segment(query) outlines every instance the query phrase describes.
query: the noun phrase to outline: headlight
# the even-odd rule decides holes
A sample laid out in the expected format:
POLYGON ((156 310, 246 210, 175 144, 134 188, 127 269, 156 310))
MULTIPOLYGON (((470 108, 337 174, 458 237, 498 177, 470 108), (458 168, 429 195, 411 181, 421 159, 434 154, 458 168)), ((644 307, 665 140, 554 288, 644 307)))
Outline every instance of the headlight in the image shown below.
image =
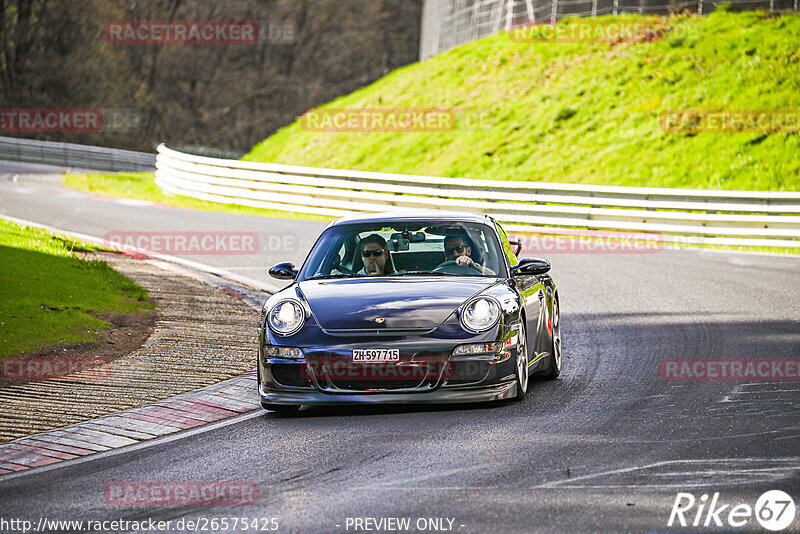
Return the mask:
POLYGON ((268 317, 269 327, 278 334, 286 336, 294 333, 302 327, 305 317, 305 313, 303 308, 300 303, 294 300, 284 300, 276 304, 270 311, 268 317))
POLYGON ((485 331, 492 327, 498 322, 500 315, 500 305, 495 299, 487 297, 479 297, 469 302, 462 310, 460 314, 461 325, 467 330, 476 333, 485 331))

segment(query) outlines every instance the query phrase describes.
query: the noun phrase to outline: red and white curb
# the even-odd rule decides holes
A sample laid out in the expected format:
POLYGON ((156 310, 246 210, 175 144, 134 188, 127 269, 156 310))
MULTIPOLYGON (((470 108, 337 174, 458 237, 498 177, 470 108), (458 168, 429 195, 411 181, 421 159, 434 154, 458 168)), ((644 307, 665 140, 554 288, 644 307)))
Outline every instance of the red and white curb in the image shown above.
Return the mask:
POLYGON ((167 399, 84 422, 18 439, 0 446, 0 475, 55 463, 141 442, 221 420, 261 408, 258 397, 256 371, 254 370, 229 380, 167 399))

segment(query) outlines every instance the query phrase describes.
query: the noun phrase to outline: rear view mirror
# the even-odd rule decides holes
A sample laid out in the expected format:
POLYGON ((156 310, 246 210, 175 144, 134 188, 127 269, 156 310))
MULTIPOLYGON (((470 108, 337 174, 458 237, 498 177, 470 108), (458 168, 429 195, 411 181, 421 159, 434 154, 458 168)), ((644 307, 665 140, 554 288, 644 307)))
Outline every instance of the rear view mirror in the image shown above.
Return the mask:
MULTIPOLYGON (((420 231, 416 232, 412 232, 405 229, 401 234, 400 232, 391 234, 389 241, 390 242, 398 240, 404 240, 408 243, 416 243, 423 242, 427 239, 425 233, 420 231)), ((406 248, 396 249, 394 250, 408 250, 407 246, 406 248)))
POLYGON ((399 238, 391 238, 387 243, 389 250, 393 252, 401 251, 405 251, 409 250, 409 240, 401 237, 399 238))

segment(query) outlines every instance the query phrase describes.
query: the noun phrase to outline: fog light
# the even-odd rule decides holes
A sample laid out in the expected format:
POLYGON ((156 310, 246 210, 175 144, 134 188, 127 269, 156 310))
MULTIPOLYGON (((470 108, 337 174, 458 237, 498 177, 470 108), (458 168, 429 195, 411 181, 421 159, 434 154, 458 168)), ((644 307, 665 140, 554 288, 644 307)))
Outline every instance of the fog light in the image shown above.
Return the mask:
POLYGON ((264 348, 265 356, 275 358, 283 358, 300 359, 304 357, 303 351, 299 348, 295 347, 281 347, 266 345, 264 348))
POLYGON ((499 353, 502 348, 502 342, 494 342, 492 343, 470 344, 458 346, 453 352, 453 356, 466 355, 489 354, 499 353))

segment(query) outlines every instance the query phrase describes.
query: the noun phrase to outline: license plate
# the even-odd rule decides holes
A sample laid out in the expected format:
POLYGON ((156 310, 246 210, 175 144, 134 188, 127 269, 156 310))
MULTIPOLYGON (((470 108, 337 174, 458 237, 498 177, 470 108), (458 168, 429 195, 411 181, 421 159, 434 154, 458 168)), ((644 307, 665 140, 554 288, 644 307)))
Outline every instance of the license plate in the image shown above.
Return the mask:
POLYGON ((353 349, 353 362, 393 362, 400 361, 400 356, 399 349, 353 349))

